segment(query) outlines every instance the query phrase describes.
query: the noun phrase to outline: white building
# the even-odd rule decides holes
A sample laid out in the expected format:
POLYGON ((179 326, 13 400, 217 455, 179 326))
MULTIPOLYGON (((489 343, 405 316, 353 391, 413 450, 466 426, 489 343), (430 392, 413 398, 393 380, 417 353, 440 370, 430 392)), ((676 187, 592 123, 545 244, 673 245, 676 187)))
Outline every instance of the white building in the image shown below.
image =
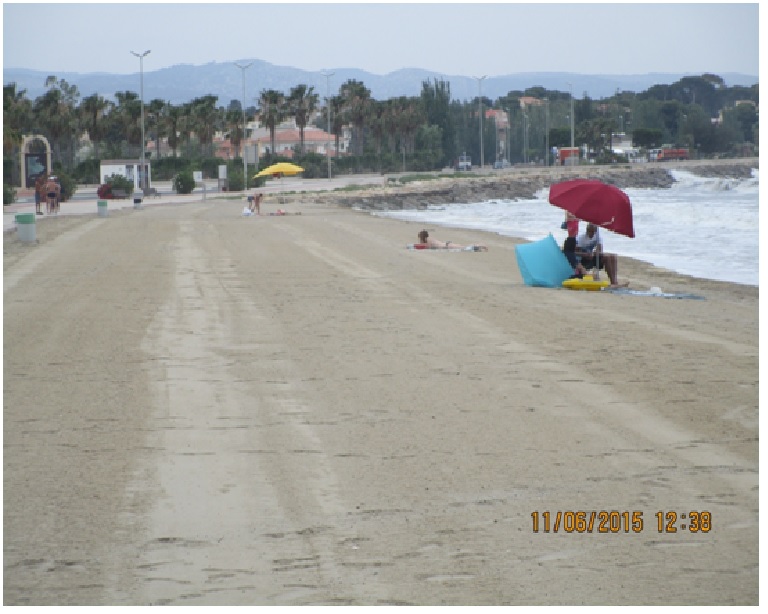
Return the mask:
MULTIPOLYGON (((141 160, 102 160, 100 164, 100 183, 104 184, 113 175, 120 175, 133 182, 135 189, 141 189, 143 175, 140 171, 141 167, 141 160)), ((147 176, 147 186, 151 186, 151 165, 149 161, 145 159, 144 171, 147 176)))

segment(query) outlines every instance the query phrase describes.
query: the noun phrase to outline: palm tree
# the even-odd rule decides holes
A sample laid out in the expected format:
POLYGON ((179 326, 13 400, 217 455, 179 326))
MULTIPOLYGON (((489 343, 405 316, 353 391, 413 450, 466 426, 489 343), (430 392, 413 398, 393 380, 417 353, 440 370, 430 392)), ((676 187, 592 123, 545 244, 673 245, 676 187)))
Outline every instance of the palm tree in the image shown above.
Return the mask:
POLYGON ((89 138, 94 146, 94 157, 99 160, 99 145, 106 135, 106 124, 105 117, 109 110, 115 105, 98 94, 93 94, 83 100, 79 108, 83 126, 88 132, 89 138))
POLYGON ((240 101, 236 100, 231 100, 229 105, 223 112, 225 129, 232 147, 235 148, 235 157, 242 157, 241 147, 244 142, 244 131, 245 127, 243 124, 245 113, 240 101))
POLYGON ((332 121, 331 124, 331 131, 335 138, 335 149, 336 157, 339 157, 340 140, 344 124, 344 119, 342 111, 345 102, 341 96, 333 96, 330 101, 332 121))
MULTIPOLYGON (((26 90, 17 92, 15 82, 3 87, 4 112, 3 117, 3 153, 14 161, 19 159, 18 155, 23 135, 31 131, 32 121, 32 105, 26 97, 26 90)), ((14 162, 11 168, 11 177, 5 177, 4 183, 10 183, 12 179, 15 186, 18 182, 20 168, 18 164, 14 162)))
POLYGON ((113 128, 117 133, 122 135, 122 139, 133 148, 141 147, 141 106, 138 94, 131 91, 115 92, 115 96, 117 103, 113 119, 113 128))
POLYGON ((180 132, 184 111, 183 107, 174 106, 167 101, 163 115, 164 126, 168 139, 168 144, 172 149, 174 158, 176 158, 180 132))
POLYGON ((413 153, 415 149, 415 136, 420 126, 426 123, 426 116, 423 107, 419 98, 402 98, 401 105, 400 128, 406 147, 410 147, 410 152, 413 153))
POLYGON ((341 86, 341 94, 345 104, 345 116, 352 125, 354 129, 354 135, 355 153, 361 156, 363 152, 364 130, 365 123, 372 109, 371 91, 366 88, 362 82, 351 79, 341 86))
POLYGON ((386 131, 389 109, 391 101, 382 101, 384 102, 373 101, 372 106, 372 110, 368 122, 369 129, 374 140, 377 158, 380 158, 382 147, 382 140, 386 131))
POLYGON ((300 137, 300 149, 302 154, 305 153, 304 140, 304 131, 311 115, 317 107, 318 99, 318 94, 314 93, 314 87, 309 87, 303 83, 291 89, 289 100, 290 109, 294 113, 296 124, 299 129, 300 137))
POLYGON ((270 133, 271 149, 272 156, 275 154, 275 139, 276 127, 282 122, 285 117, 285 97, 282 93, 275 90, 262 90, 260 97, 259 104, 261 109, 260 118, 260 125, 269 129, 270 133))
POLYGON ((15 82, 3 87, 4 116, 3 125, 3 147, 6 154, 18 148, 22 139, 22 135, 30 129, 32 117, 32 105, 26 97, 26 90, 17 91, 15 82))
POLYGON ((39 124, 50 140, 54 155, 60 163, 64 164, 63 150, 66 146, 71 161, 74 148, 74 140, 78 130, 75 110, 79 93, 76 86, 71 86, 64 80, 59 81, 55 76, 49 76, 44 84, 49 88, 47 92, 36 100, 33 110, 38 119, 39 124))
MULTIPOLYGON (((180 109, 178 125, 180 143, 185 146, 187 150, 189 149, 191 138, 194 131, 194 121, 192 103, 184 103, 180 109)), ((185 155, 183 150, 181 156, 185 155)))
POLYGON ((218 123, 218 113, 215 104, 218 97, 211 95, 207 95, 193 100, 191 105, 194 129, 203 150, 208 149, 208 155, 212 155, 212 147, 213 139, 218 123))
POLYGON ((147 106, 147 116, 149 120, 149 133, 155 135, 155 149, 157 158, 160 159, 160 143, 163 135, 164 121, 164 116, 167 110, 166 102, 161 99, 153 99, 147 106))

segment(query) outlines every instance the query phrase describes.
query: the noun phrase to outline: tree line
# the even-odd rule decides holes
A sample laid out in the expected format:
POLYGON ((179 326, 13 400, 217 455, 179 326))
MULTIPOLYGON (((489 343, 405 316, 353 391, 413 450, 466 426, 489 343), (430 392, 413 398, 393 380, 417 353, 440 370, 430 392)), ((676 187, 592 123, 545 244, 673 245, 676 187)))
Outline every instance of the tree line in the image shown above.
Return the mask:
MULTIPOLYGON (((462 102, 451 98, 450 83, 444 80, 423 81, 420 96, 402 96, 378 102, 361 81, 350 80, 341 85, 337 94, 322 102, 313 87, 301 83, 286 93, 271 89, 262 90, 255 105, 245 108, 246 121, 258 120, 270 132, 271 152, 275 151, 275 133, 282 121, 293 117, 301 135, 296 155, 305 156, 304 131, 311 121, 325 131, 330 106, 331 130, 338 151, 344 125, 351 129, 349 152, 333 161, 338 170, 372 172, 435 170, 452 164, 464 152, 478 165, 481 157, 488 163, 502 157, 513 163, 546 160, 546 148, 571 145, 571 108, 573 108, 574 141, 597 152, 605 152, 613 132, 632 133, 636 146, 657 147, 665 142, 691 148, 700 156, 737 155, 745 144, 758 146, 759 85, 728 87, 717 75, 707 74, 697 77, 686 77, 670 85, 657 85, 641 93, 617 92, 610 97, 592 101, 586 94, 572 101, 569 92, 534 87, 510 92, 494 100, 484 97, 462 102), (510 125, 500 132, 488 110, 505 111, 510 125), (535 98, 538 102, 521 106, 521 99, 535 98)), ((43 134, 51 143, 54 167, 86 180, 102 159, 139 158, 141 149, 141 102, 136 92, 116 92, 113 101, 96 94, 81 99, 77 87, 53 76, 46 78, 46 93, 32 101, 13 84, 4 85, 4 177, 19 179, 18 154, 22 135, 43 134)), ((178 106, 158 98, 145 102, 145 139, 167 143, 173 169, 179 169, 179 160, 197 161, 214 159, 216 133, 227 135, 238 157, 243 145, 243 107, 234 99, 226 106, 219 105, 217 96, 207 95, 178 106)), ((155 152, 153 174, 164 168, 155 152)))

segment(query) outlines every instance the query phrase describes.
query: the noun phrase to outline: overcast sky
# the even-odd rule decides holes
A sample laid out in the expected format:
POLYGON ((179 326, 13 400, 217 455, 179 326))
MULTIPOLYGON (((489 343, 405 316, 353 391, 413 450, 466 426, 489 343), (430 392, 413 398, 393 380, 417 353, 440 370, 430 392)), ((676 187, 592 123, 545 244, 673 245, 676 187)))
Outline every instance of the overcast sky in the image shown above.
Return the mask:
POLYGON ((547 71, 592 74, 632 74, 681 72, 692 74, 737 72, 758 75, 759 55, 758 3, 590 3, 432 3, 414 4, 392 3, 162 3, 137 1, 130 4, 106 3, 23 3, 12 1, 3 5, 3 67, 36 69, 51 72, 79 72, 138 73, 140 63, 130 52, 152 51, 144 60, 145 72, 183 63, 195 65, 253 59, 313 71, 338 68, 358 68, 380 75, 402 68, 421 68, 448 75, 475 76, 547 71), (41 24, 53 26, 52 37, 41 24))

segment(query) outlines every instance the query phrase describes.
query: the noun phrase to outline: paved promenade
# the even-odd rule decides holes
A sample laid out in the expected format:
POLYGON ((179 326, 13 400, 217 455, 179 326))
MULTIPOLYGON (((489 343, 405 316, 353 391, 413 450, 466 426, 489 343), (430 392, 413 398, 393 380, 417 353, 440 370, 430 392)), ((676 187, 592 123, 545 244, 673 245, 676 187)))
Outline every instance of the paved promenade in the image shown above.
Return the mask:
MULTIPOLYGON (((165 205, 183 204, 205 200, 220 199, 228 201, 240 199, 245 203, 246 196, 257 191, 269 195, 300 192, 330 191, 353 185, 385 185, 386 177, 379 175, 350 175, 329 179, 306 179, 295 177, 268 181, 265 186, 245 192, 221 192, 217 190, 215 182, 208 182, 205 190, 198 187, 190 195, 180 195, 173 192, 170 182, 156 182, 152 185, 158 190, 159 196, 144 198, 140 206, 144 208, 165 205)), ((59 215, 98 215, 96 186, 79 186, 74 199, 61 204, 59 215)), ((35 213, 34 193, 30 190, 23 191, 18 190, 18 202, 3 208, 3 224, 4 232, 11 232, 16 230, 15 215, 21 213, 35 213)), ((108 200, 108 212, 134 209, 134 203, 132 198, 108 200)), ((45 213, 37 218, 42 219, 50 216, 45 213)))

